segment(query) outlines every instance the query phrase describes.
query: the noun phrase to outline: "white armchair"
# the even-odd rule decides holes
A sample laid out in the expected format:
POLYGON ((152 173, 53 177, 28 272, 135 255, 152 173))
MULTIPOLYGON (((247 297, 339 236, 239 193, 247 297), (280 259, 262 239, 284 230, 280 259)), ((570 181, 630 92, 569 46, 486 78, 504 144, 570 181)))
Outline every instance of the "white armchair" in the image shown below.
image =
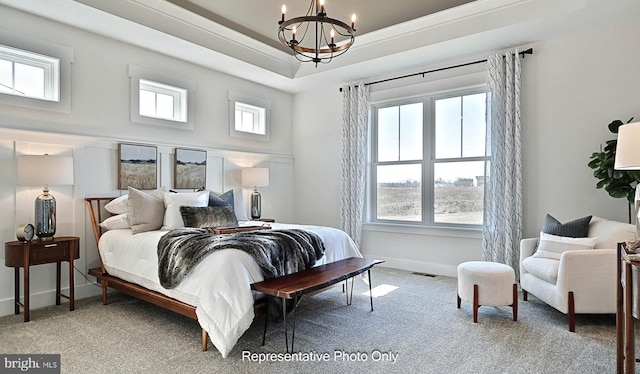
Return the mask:
POLYGON ((520 282, 523 294, 523 300, 527 301, 529 293, 561 312, 569 316, 569 331, 575 332, 575 314, 607 314, 616 312, 616 288, 617 276, 616 253, 617 243, 636 237, 636 226, 593 216, 589 224, 588 237, 598 237, 594 250, 572 250, 561 253, 560 260, 548 258, 532 257, 536 250, 538 238, 522 239, 520 246, 520 282))

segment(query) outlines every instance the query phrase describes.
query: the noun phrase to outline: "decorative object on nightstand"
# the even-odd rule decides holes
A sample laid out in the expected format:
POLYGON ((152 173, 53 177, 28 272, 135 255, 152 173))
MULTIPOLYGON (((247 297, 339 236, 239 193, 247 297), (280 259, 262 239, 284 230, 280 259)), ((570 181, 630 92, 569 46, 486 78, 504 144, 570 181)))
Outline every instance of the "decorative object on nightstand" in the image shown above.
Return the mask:
POLYGON ((28 242, 32 240, 34 236, 35 232, 34 226, 31 224, 20 224, 16 229, 16 236, 18 240, 24 243, 24 242, 28 242))
POLYGON ((53 238, 56 230, 56 200, 49 192, 48 185, 54 185, 58 186, 67 185, 73 185, 74 181, 73 157, 51 156, 46 154, 44 155, 26 155, 18 156, 18 185, 25 186, 29 186, 44 185, 43 193, 36 198, 35 203, 35 232, 38 237, 43 240, 47 240, 53 238))
MULTIPOLYGON (((618 135, 614 166, 614 170, 633 171, 640 171, 640 149, 638 140, 640 139, 640 122, 622 124, 618 129, 618 135)), ((640 236, 640 189, 637 183, 635 190, 635 196, 634 200, 635 204, 636 224, 637 236, 640 236)))
POLYGON ((57 237, 44 241, 39 240, 23 242, 19 241, 5 242, 5 267, 14 267, 15 306, 14 313, 19 315, 21 305, 24 310, 24 322, 30 321, 29 284, 30 266, 43 264, 56 263, 56 305, 60 305, 60 298, 63 297, 69 299, 70 305, 69 304, 70 311, 74 311, 74 260, 79 258, 79 238, 72 236, 66 236, 62 237, 57 237), (69 263, 69 291, 68 295, 61 294, 61 262, 66 261, 69 263), (23 282, 24 286, 23 302, 20 304, 20 280, 19 273, 21 266, 23 269, 23 282))
POLYGON ((251 218, 254 220, 259 220, 261 215, 261 196, 256 187, 264 187, 269 186, 269 168, 253 168, 248 168, 242 169, 242 184, 246 187, 253 187, 254 190, 251 196, 251 218))

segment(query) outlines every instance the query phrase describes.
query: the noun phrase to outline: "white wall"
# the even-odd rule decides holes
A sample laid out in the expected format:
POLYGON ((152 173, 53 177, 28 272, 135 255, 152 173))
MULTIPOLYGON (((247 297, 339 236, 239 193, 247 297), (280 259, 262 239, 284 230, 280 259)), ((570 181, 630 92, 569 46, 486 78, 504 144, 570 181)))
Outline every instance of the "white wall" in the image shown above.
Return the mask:
MULTIPOLYGON (((80 237, 80 259, 75 262, 77 270, 75 281, 77 298, 98 294, 100 289, 81 276, 99 263, 94 240, 84 202, 86 196, 117 195, 117 143, 122 142, 157 145, 159 166, 158 185, 171 188, 175 147, 207 150, 207 188, 218 191, 240 186, 240 168, 252 166, 262 166, 270 168, 270 186, 261 188, 263 217, 272 217, 281 222, 294 221, 293 203, 290 197, 293 193, 292 118, 293 95, 223 74, 183 61, 0 6, 0 30, 18 34, 20 38, 33 38, 71 48, 74 56, 71 71, 71 112, 65 113, 0 104, 0 197, 3 213, 0 217, 0 241, 5 242, 15 240, 15 227, 20 223, 33 222, 34 200, 41 189, 16 185, 16 156, 22 154, 61 154, 74 156, 75 186, 50 188, 58 204, 56 235, 76 235, 80 237), (195 126, 193 131, 131 123, 129 119, 129 63, 196 81, 195 110, 195 126), (271 139, 268 143, 229 137, 228 94, 230 90, 248 94, 271 101, 271 139)), ((53 304, 55 299, 55 265, 40 265, 31 272, 31 307, 35 308, 53 304)), ((0 315, 13 314, 13 269, 0 266, 0 315)), ((68 287, 68 278, 63 273, 62 288, 68 287)), ((250 189, 244 189, 246 208, 250 189)), ((11 37, 0 42, 11 45, 11 37)), ((0 262, 4 262, 4 250, 0 254, 0 262)))
MULTIPOLYGON (((587 165, 591 153, 599 149, 599 144, 616 136, 608 132, 606 125, 614 119, 640 118, 640 71, 636 62, 640 59, 640 24, 632 22, 609 28, 533 44, 535 55, 527 56, 523 65, 522 121, 523 161, 524 237, 537 236, 545 214, 550 213, 563 222, 589 214, 623 221, 627 221, 627 207, 624 199, 613 199, 602 190, 595 190, 596 181, 587 165)), ((296 187, 305 193, 296 195, 295 212, 297 221, 339 226, 339 196, 341 112, 342 108, 338 87, 314 87, 313 92, 296 95, 294 109, 294 147, 296 187)), ((387 265, 436 274, 455 275, 455 267, 462 261, 481 259, 481 240, 477 232, 463 235, 440 231, 434 233, 396 232, 364 230, 361 248, 365 255, 387 260, 387 265)))

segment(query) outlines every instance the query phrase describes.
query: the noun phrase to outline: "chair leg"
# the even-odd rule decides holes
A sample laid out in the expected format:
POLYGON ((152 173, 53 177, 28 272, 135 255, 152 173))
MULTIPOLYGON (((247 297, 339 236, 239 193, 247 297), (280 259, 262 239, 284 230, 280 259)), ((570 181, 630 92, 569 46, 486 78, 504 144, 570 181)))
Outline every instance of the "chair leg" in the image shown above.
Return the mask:
POLYGON ((571 332, 575 332, 575 310, 574 295, 572 291, 571 290, 568 294, 568 303, 569 331, 571 332))
POLYGON ((473 306, 473 315, 474 323, 477 323, 478 319, 479 298, 478 291, 478 285, 474 283, 474 287, 473 306))
POLYGON ((523 301, 528 301, 528 292, 526 290, 522 289, 523 299, 523 301))
POLYGON ((457 295, 457 308, 460 309, 461 307, 461 299, 459 295, 457 295))
POLYGON ((518 305, 518 289, 517 284, 514 283, 513 286, 513 302, 512 306, 513 310, 513 321, 517 321, 518 305))

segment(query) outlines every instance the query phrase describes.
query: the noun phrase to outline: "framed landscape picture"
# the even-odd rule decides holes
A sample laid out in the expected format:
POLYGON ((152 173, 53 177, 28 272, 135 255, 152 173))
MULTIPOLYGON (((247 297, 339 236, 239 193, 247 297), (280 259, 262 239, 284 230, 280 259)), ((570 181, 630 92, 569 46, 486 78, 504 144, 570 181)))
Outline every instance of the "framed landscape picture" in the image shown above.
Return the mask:
POLYGON ((205 188, 206 180, 206 164, 207 152, 202 150, 180 149, 176 149, 175 165, 174 170, 174 189, 192 189, 205 188))
POLYGON ((118 166, 118 189, 125 190, 130 186, 137 189, 148 190, 157 188, 157 148, 153 146, 130 144, 120 143, 118 146, 119 159, 118 166))

